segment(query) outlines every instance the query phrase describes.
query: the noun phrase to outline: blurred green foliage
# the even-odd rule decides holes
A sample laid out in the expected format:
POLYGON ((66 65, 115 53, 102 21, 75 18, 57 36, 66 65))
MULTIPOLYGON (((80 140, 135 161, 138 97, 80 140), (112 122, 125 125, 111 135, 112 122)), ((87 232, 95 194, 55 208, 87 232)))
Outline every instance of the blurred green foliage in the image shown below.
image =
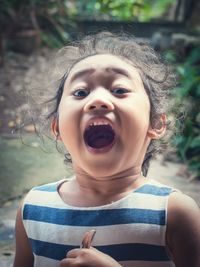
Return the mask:
POLYGON ((36 0, 1 0, 0 19, 0 27, 4 36, 13 36, 20 31, 23 31, 32 29, 36 31, 41 39, 42 43, 50 47, 60 47, 64 43, 70 39, 69 32, 75 25, 74 21, 74 17, 76 14, 76 10, 74 6, 70 4, 73 1, 53 0, 48 0, 44 1, 36 0))
POLYGON ((167 12, 170 6, 176 3, 176 0, 161 0, 163 1, 157 0, 90 0, 80 1, 76 1, 77 13, 81 13, 79 15, 85 18, 95 19, 102 20, 106 19, 107 20, 122 20, 146 22, 152 19, 161 18, 161 16, 166 15, 167 12))
POLYGON ((14 33, 22 29, 34 29, 38 34, 43 44, 53 48, 62 46, 65 43, 70 40, 70 33, 76 31, 76 22, 79 20, 112 20, 135 21, 139 21, 144 22, 159 18, 163 18, 167 19, 169 8, 177 2, 176 0, 95 0, 47 0, 43 1, 39 0, 1 0, 0 17, 0 33, 2 30, 4 36, 12 35, 14 33))
POLYGON ((178 148, 177 152, 180 158, 187 164, 189 169, 193 174, 193 176, 200 178, 200 46, 192 50, 186 58, 185 62, 177 65, 177 72, 179 76, 180 80, 179 85, 174 92, 174 94, 176 101, 176 108, 180 109, 184 117, 180 120, 181 121, 177 120, 177 124, 179 132, 174 137, 172 143, 178 148))

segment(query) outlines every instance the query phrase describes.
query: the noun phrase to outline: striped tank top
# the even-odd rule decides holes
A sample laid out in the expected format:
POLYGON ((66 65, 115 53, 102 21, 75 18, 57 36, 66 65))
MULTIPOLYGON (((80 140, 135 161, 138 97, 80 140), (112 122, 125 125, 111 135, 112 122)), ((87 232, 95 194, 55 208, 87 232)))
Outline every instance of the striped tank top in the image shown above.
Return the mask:
POLYGON ((175 266, 168 255, 165 242, 168 198, 173 189, 151 180, 130 193, 125 197, 117 201, 107 205, 94 207, 76 207, 68 205, 62 200, 58 192, 58 187, 64 180, 57 182, 33 188, 27 195, 24 201, 22 212, 24 226, 31 245, 34 256, 34 267, 59 267, 59 262, 65 257, 67 252, 72 249, 79 248, 85 232, 92 229, 96 229, 96 234, 93 240, 92 245, 100 251, 109 255, 117 261, 124 267, 170 267, 175 266))

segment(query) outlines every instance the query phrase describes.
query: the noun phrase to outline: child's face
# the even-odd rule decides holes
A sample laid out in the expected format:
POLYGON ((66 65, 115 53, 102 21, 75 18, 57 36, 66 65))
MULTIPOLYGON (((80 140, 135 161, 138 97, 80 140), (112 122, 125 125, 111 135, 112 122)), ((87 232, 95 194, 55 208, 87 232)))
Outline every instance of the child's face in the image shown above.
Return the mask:
POLYGON ((95 55, 82 60, 73 67, 66 80, 63 93, 59 107, 59 130, 60 136, 64 144, 71 155, 73 163, 75 168, 89 174, 101 177, 110 176, 124 171, 132 167, 137 168, 141 166, 146 150, 150 141, 148 134, 150 127, 150 102, 137 69, 125 60, 113 55, 95 55))

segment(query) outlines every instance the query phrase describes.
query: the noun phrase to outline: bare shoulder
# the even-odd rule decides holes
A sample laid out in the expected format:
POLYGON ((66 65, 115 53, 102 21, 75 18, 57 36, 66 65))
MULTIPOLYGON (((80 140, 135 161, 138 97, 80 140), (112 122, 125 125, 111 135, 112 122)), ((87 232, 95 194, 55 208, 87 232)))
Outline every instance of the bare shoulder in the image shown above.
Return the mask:
POLYGON ((199 207, 195 201, 190 197, 187 195, 180 192, 175 192, 170 195, 169 200, 168 209, 168 213, 169 213, 174 216, 177 216, 177 212, 179 215, 188 216, 192 216, 195 214, 199 214, 200 216, 200 211, 199 207))
POLYGON ((195 267, 200 266, 200 214, 200 210, 198 206, 194 200, 188 196, 179 192, 175 192, 170 195, 169 200, 168 207, 167 230, 167 234, 166 238, 168 247, 173 256, 174 261, 176 265, 183 267, 188 266, 195 267))
POLYGON ((24 267, 29 267, 33 266, 33 256, 30 244, 24 227, 22 217, 22 204, 21 204, 18 210, 16 220, 15 231, 16 247, 15 258, 14 262, 13 267, 19 267, 23 266, 24 267))

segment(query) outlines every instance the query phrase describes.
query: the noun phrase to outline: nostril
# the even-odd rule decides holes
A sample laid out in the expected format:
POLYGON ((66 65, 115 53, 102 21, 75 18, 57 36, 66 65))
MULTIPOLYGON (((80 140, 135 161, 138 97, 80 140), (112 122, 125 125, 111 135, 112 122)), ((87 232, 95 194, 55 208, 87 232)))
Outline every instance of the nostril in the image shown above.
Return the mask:
POLYGON ((101 99, 95 100, 93 99, 89 101, 85 104, 84 109, 84 111, 88 112, 89 111, 99 111, 106 112, 114 110, 114 106, 112 102, 112 101, 105 99, 101 99))
POLYGON ((106 105, 92 105, 88 108, 91 110, 96 109, 108 109, 108 106, 106 105))
POLYGON ((93 105, 89 107, 89 110, 92 110, 96 108, 97 107, 93 105))
POLYGON ((100 106, 104 109, 108 109, 107 105, 102 105, 100 106))

